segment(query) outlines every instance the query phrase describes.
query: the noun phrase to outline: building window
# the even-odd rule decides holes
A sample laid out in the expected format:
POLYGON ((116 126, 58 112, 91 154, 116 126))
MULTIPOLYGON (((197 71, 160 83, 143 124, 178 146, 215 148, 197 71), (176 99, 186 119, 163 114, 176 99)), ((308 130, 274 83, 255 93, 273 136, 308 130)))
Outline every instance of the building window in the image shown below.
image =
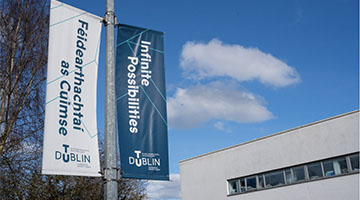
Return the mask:
POLYGON ((325 161, 323 162, 324 172, 326 177, 331 176, 338 175, 346 173, 348 173, 348 169, 345 156, 340 158, 325 161))
POLYGON ((351 165, 351 170, 356 171, 354 170, 359 170, 359 154, 357 154, 349 156, 351 165))
POLYGON ((228 180, 228 194, 230 195, 242 193, 276 187, 280 186, 287 185, 295 184, 300 182, 304 182, 321 179, 338 175, 350 174, 355 173, 359 173, 359 153, 354 153, 356 154, 347 155, 339 157, 318 161, 296 166, 283 168, 275 171, 265 172, 260 173, 234 179, 228 180))
POLYGON ((308 167, 309 179, 312 180, 316 179, 321 178, 323 177, 322 166, 321 167, 321 162, 317 162, 315 163, 309 164, 308 167))
POLYGON ((256 180, 256 176, 252 177, 250 177, 246 178, 246 187, 247 185, 246 190, 248 191, 253 190, 257 188, 256 180))
POLYGON ((299 166, 297 167, 293 167, 292 170, 293 170, 294 182, 304 181, 306 177, 305 176, 304 166, 299 166))
POLYGON ((284 171, 285 175, 285 180, 287 185, 288 184, 293 183, 293 178, 290 167, 289 169, 285 169, 284 171))
POLYGON ((265 177, 266 187, 273 187, 278 186, 284 184, 285 184, 283 171, 281 170, 273 172, 272 172, 265 174, 265 177))
POLYGON ((265 188, 265 184, 263 176, 263 175, 264 174, 258 176, 258 188, 260 189, 265 188))
POLYGON ((240 192, 245 192, 245 182, 244 178, 241 178, 240 181, 240 192))
POLYGON ((229 194, 235 194, 239 192, 239 181, 237 180, 232 180, 228 182, 229 192, 229 194))

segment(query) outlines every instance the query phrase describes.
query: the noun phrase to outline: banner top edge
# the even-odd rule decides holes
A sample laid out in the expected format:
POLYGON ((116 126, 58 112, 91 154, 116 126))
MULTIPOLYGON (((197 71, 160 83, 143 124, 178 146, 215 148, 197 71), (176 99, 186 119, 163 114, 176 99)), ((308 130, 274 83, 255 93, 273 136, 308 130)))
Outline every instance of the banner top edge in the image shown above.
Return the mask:
POLYGON ((144 28, 136 26, 125 24, 118 24, 118 28, 125 27, 131 28, 142 29, 151 31, 156 32, 160 34, 164 35, 164 32, 155 30, 153 29, 144 28))
MULTIPOLYGON (((74 10, 78 12, 84 12, 88 15, 96 19, 97 19, 101 22, 103 19, 103 17, 100 17, 96 15, 81 9, 68 4, 62 2, 57 0, 51 0, 51 2, 57 2, 70 9, 74 10)), ((51 7, 50 8, 51 10, 51 7)))

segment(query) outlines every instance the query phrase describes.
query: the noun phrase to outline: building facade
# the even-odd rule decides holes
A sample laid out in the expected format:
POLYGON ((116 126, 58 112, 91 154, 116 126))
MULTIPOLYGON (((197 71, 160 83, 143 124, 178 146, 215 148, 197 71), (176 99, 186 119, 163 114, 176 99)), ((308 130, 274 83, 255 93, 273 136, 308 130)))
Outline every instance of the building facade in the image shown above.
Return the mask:
POLYGON ((196 157, 185 160, 180 162, 181 186, 182 200, 232 200, 236 199, 247 200, 271 199, 282 200, 336 200, 340 199, 353 200, 359 200, 359 110, 330 118, 268 136, 196 157))

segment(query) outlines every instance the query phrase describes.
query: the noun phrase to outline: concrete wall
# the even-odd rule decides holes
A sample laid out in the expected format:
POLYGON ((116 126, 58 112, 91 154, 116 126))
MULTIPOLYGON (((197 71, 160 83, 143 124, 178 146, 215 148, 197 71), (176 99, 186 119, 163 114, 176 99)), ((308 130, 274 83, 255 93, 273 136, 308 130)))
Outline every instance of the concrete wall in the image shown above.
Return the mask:
POLYGON ((325 199, 329 200, 336 199, 358 200, 359 174, 345 176, 271 189, 243 194, 227 197, 227 180, 233 178, 241 177, 267 171, 286 167, 345 154, 359 152, 359 112, 356 111, 297 128, 272 135, 232 147, 180 162, 181 186, 182 200, 199 200, 204 199, 208 200, 235 199, 265 199, 295 199, 300 196, 298 199, 325 199), (333 195, 326 196, 334 192, 339 196, 333 195), (332 188, 336 191, 327 192, 332 188), (344 197, 345 193, 350 196, 344 197), (305 198, 304 194, 308 194, 305 198))

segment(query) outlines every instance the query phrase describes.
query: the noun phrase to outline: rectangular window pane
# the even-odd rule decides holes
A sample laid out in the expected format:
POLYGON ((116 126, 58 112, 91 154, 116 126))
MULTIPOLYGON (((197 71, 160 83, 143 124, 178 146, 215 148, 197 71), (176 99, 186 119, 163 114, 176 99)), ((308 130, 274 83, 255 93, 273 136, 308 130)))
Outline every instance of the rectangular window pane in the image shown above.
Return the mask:
POLYGON ((246 178, 246 181, 247 191, 256 189, 256 177, 250 177, 246 178))
POLYGON ((283 172, 284 171, 281 170, 277 171, 265 174, 266 187, 271 187, 278 186, 284 184, 285 184, 283 172))
POLYGON ((309 176, 310 180, 317 179, 323 177, 322 169, 321 167, 321 163, 319 162, 316 163, 310 164, 309 163, 308 168, 309 176))
POLYGON ((291 170, 289 169, 285 169, 285 176, 286 184, 289 184, 293 182, 293 178, 291 172, 291 170))
POLYGON ((348 172, 347 166, 346 159, 347 158, 343 157, 341 158, 340 158, 329 160, 323 162, 325 176, 330 176, 343 174, 348 172))
POLYGON ((299 167, 294 167, 292 168, 293 172, 294 180, 296 182, 305 180, 305 175, 304 166, 297 166, 299 167))
POLYGON ((242 177, 240 180, 240 192, 245 192, 245 181, 242 177))
POLYGON ((229 190, 229 194, 235 194, 239 192, 239 180, 232 180, 228 182, 229 190))
POLYGON ((353 170, 359 170, 359 154, 355 154, 357 155, 352 155, 350 156, 351 168, 353 170))
POLYGON ((259 189, 265 188, 265 185, 263 175, 259 175, 258 178, 259 183, 258 186, 259 189))

